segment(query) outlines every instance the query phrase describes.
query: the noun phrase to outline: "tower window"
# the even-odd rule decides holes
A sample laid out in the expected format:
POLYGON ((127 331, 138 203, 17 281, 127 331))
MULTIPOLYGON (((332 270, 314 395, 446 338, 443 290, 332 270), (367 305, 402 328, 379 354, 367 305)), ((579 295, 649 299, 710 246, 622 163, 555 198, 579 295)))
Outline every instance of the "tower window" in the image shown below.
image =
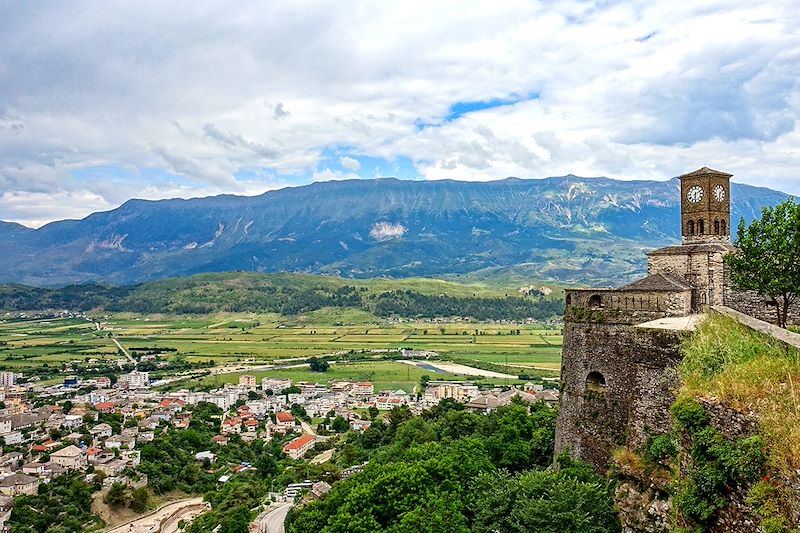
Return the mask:
POLYGON ((604 377, 601 373, 596 371, 592 371, 587 375, 586 382, 586 390, 594 392, 605 393, 606 391, 606 381, 604 377))
POLYGON ((714 233, 715 235, 719 235, 720 233, 720 221, 717 219, 715 219, 714 224, 714 233))
POLYGON ((596 308, 598 307, 602 307, 602 299, 600 295, 594 294, 596 295, 592 295, 589 299, 589 306, 592 307, 596 308))
POLYGON ((704 219, 699 219, 697 223, 697 226, 698 234, 702 235, 705 234, 704 221, 704 219))
POLYGON ((695 233, 695 224, 694 220, 689 220, 687 224, 687 234, 692 235, 695 233))
POLYGON ((571 305, 571 295, 569 294, 567 294, 565 298, 565 303, 567 306, 571 305))
POLYGON ((721 219, 720 228, 721 226, 721 234, 723 235, 727 235, 727 230, 726 221, 725 219, 721 219))

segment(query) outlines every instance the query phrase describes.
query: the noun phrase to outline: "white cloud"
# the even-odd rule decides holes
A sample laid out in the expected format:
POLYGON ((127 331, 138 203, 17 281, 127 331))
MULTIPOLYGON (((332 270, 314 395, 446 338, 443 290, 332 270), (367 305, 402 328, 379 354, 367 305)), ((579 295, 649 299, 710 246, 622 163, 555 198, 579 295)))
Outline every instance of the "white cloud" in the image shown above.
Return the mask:
POLYGON ((401 224, 394 224, 386 222, 376 222, 371 228, 369 234, 372 238, 378 241, 382 241, 400 238, 406 233, 407 229, 401 224))
POLYGON ((340 157, 340 163, 342 167, 349 169, 353 171, 358 171, 361 167, 359 161, 353 158, 347 157, 340 157))
POLYGON ((98 195, 83 191, 79 192, 58 191, 51 193, 15 191, 3 193, 0 197, 0 211, 12 213, 16 221, 30 227, 39 227, 55 219, 80 219, 92 212, 107 210, 112 207, 105 199, 98 195))
MULTIPOLYGON (((0 193, 31 199, 28 207, 0 203, 0 220, 47 220, 67 211, 45 210, 30 193, 99 195, 111 207, 144 191, 171 191, 190 196, 228 192, 243 194, 256 188, 241 175, 258 171, 269 174, 268 185, 352 176, 325 168, 323 154, 333 147, 343 169, 358 172, 365 158, 411 158, 422 177, 476 180, 568 174, 664 179, 705 164, 735 173, 735 179, 800 193, 800 131, 800 80, 793 74, 800 69, 800 17, 792 1, 704 0, 681 4, 640 0, 622 3, 510 1, 491 5, 452 0, 447 2, 359 3, 241 3, 234 7, 206 1, 189 4, 108 2, 82 10, 70 5, 18 3, 6 8, 0 27, 0 75, 5 74, 0 103, 0 193), (129 182, 110 186, 101 178, 73 179, 75 171, 99 167, 135 169, 129 182), (446 119, 453 104, 519 98, 528 94, 539 97, 446 119)), ((84 212, 99 202, 87 200, 84 212)))

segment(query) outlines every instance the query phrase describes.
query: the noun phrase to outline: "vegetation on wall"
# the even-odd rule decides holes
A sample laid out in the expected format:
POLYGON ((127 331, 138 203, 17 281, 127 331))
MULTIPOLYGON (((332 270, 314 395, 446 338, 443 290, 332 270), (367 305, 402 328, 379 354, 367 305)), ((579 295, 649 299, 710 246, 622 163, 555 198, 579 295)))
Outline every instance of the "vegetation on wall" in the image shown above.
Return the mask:
POLYGON ((681 394, 686 397, 716 397, 721 403, 743 412, 753 410, 757 416, 760 428, 771 452, 771 465, 781 470, 800 469, 800 412, 797 408, 800 403, 800 352, 788 348, 777 340, 744 327, 731 318, 718 315, 710 315, 698 327, 691 339, 684 347, 685 357, 680 369, 684 386, 681 394))
POLYGON ((675 531, 705 531, 729 504, 734 494, 742 495, 754 514, 760 518, 761 529, 766 533, 790 533, 789 502, 793 497, 779 480, 785 475, 793 476, 800 461, 800 416, 795 385, 800 378, 800 354, 772 338, 748 329, 729 317, 714 314, 705 319, 684 346, 685 357, 680 368, 683 384, 679 398, 671 410, 676 423, 676 433, 683 447, 681 469, 675 468, 676 480, 672 488, 679 525, 690 528, 675 531), (757 421, 756 433, 743 435, 735 440, 725 437, 711 422, 709 414, 698 399, 713 398, 727 408, 744 413, 753 412, 757 421))

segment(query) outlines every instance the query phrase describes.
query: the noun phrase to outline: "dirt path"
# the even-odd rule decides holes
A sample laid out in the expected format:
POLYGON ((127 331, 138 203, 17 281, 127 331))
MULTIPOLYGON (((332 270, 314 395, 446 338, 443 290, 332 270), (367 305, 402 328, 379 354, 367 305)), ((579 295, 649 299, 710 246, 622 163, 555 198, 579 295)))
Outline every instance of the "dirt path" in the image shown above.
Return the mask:
POLYGON ((460 364, 455 363, 433 362, 429 360, 422 362, 407 360, 401 360, 400 362, 411 365, 424 368, 431 367, 448 373, 492 378, 501 379, 508 379, 517 380, 519 376, 484 370, 460 364))

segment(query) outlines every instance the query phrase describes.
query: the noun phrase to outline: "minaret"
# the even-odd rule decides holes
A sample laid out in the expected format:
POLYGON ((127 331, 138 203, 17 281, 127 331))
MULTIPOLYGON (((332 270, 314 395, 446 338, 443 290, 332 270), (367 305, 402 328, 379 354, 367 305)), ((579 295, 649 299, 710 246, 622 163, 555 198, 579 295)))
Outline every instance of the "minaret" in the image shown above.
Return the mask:
POLYGON ((730 236, 730 179, 732 175, 705 167, 679 177, 681 184, 681 212, 682 238, 683 244, 720 243, 728 243, 730 236))

